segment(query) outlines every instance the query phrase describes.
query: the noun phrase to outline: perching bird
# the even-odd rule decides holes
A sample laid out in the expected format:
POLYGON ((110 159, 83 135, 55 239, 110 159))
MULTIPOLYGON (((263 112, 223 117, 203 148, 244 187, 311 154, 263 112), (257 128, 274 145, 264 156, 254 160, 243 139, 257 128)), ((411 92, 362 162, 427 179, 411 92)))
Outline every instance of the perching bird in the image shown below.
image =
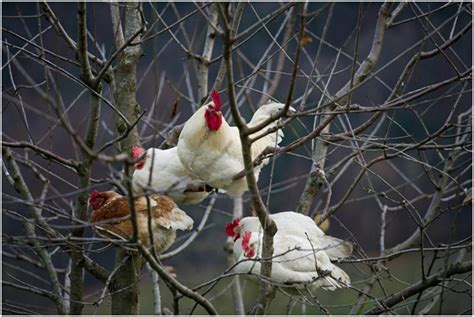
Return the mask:
MULTIPOLYGON (((323 250, 315 248, 313 244, 310 240, 291 235, 279 234, 274 235, 273 244, 272 269, 270 280, 277 285, 282 292, 291 296, 302 297, 307 299, 314 297, 315 291, 319 288, 326 290, 333 290, 350 286, 350 279, 347 273, 332 263, 327 253, 323 250)), ((233 251, 236 264, 233 270, 237 273, 243 273, 260 274, 261 264, 260 260, 262 256, 262 243, 263 233, 249 231, 245 231, 238 239, 234 241, 233 251)))
POLYGON ((142 194, 145 188, 149 188, 154 192, 160 194, 164 194, 170 197, 176 202, 186 204, 197 204, 203 200, 208 196, 211 189, 202 181, 191 178, 181 163, 178 154, 177 147, 164 150, 154 148, 150 148, 145 151, 142 147, 134 146, 132 151, 135 162, 135 170, 132 177, 132 185, 135 194, 142 194))
MULTIPOLYGON (((153 234, 153 242, 156 252, 159 253, 169 248, 175 240, 176 234, 176 230, 190 230, 193 225, 193 221, 183 210, 179 209, 174 201, 169 197, 157 195, 150 195, 149 198, 150 209, 148 205, 146 197, 142 196, 135 199, 135 206, 137 225, 137 238, 147 247, 151 246, 149 237, 148 222, 149 209, 151 216, 151 230, 153 234)), ((91 222, 95 224, 99 235, 108 238, 117 238, 117 236, 128 239, 132 236, 133 230, 132 222, 130 218, 131 213, 129 199, 115 192, 111 191, 102 192, 94 191, 89 198, 89 202, 93 209, 91 216, 91 222)))
MULTIPOLYGON (((311 218, 305 215, 291 211, 285 211, 272 214, 270 216, 275 222, 278 229, 277 235, 289 235, 296 236, 303 239, 311 240, 315 249, 322 250, 328 255, 330 259, 334 259, 345 258, 351 255, 353 248, 352 243, 333 237, 326 235, 316 224, 311 218)), ((238 238, 241 232, 249 231, 254 232, 262 232, 260 222, 257 217, 246 217, 244 218, 235 220, 226 227, 227 234, 234 237, 234 240, 238 238)))
MULTIPOLYGON (((178 154, 182 164, 193 176, 202 180, 212 187, 223 189, 232 197, 238 197, 248 190, 245 176, 234 181, 233 177, 244 170, 241 142, 238 128, 227 123, 221 112, 221 102, 217 92, 212 90, 211 95, 212 101, 195 112, 185 124, 181 132, 178 143, 178 154)), ((252 143, 251 152, 252 161, 268 147, 274 147, 280 143, 284 135, 282 131, 278 130, 263 137, 252 143)), ((270 103, 260 107, 254 114, 248 126, 253 127, 285 108, 283 103, 270 103)), ((263 129, 251 135, 251 139, 275 127, 279 123, 276 121, 271 123, 263 129)), ((262 166, 266 164, 268 159, 254 169, 257 181, 262 166)))

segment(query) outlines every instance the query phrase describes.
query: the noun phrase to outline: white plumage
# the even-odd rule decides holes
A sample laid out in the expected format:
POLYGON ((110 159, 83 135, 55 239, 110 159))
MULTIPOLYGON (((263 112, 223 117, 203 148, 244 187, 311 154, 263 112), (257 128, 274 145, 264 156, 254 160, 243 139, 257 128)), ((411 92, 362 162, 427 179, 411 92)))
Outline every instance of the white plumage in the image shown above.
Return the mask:
MULTIPOLYGON (((209 107, 214 108, 214 101, 194 113, 192 117, 185 123, 178 142, 178 155, 184 167, 195 177, 204 181, 212 187, 223 189, 232 197, 238 197, 248 190, 245 176, 237 180, 233 180, 233 177, 244 169, 240 137, 238 127, 230 126, 222 116, 222 124, 217 130, 210 130, 205 117, 209 107)), ((279 129, 277 132, 269 134, 253 143, 251 147, 252 159, 256 158, 267 146, 276 146, 281 142, 284 135, 279 129)), ((255 113, 248 125, 251 127, 256 125, 283 109, 284 105, 280 103, 270 103, 260 107, 255 113)), ((273 122, 264 129, 252 135, 251 138, 261 134, 276 126, 277 122, 273 122)), ((267 162, 265 161, 254 169, 257 181, 261 169, 267 162)), ((217 115, 221 115, 219 110, 217 115)))
MULTIPOLYGON (((319 228, 311 218, 301 214, 289 211, 272 214, 271 218, 275 221, 278 230, 274 237, 273 246, 274 247, 271 280, 279 286, 284 293, 296 296, 311 296, 316 289, 332 290, 349 286, 350 278, 344 271, 332 263, 331 260, 348 257, 352 252, 352 243, 325 235, 323 231, 319 228)), ((261 258, 263 230, 257 217, 247 217, 240 220, 235 220, 226 227, 227 234, 234 238, 234 256, 236 261, 243 261, 234 268, 234 272, 260 274, 260 262, 248 259, 261 258)))
POLYGON ((163 194, 168 196, 178 203, 189 204, 197 204, 206 198, 209 194, 205 189, 205 185, 202 181, 191 178, 188 173, 179 160, 177 148, 174 147, 169 149, 164 150, 153 148, 147 149, 136 165, 142 163, 142 165, 136 168, 132 178, 132 183, 135 194, 142 194, 144 188, 150 188, 153 192, 163 194), (185 191, 190 185, 196 188, 200 187, 203 190, 197 191, 185 191))
MULTIPOLYGON (((286 211, 269 215, 275 222, 278 229, 277 235, 292 235, 307 240, 309 238, 312 242, 315 249, 325 251, 330 259, 336 259, 349 257, 352 252, 353 247, 351 243, 334 237, 328 236, 317 226, 313 219, 305 215, 291 211, 286 211)), ((240 220, 240 226, 243 231, 261 232, 261 225, 259 219, 256 217, 246 217, 240 220)))
MULTIPOLYGON (((325 290, 334 290, 338 288, 347 287, 350 283, 350 278, 343 270, 331 263, 330 259, 325 251, 313 249, 309 240, 290 235, 278 234, 274 236, 274 248, 271 280, 278 285, 283 292, 293 295, 305 294, 306 286, 312 294, 316 289, 321 288, 325 290)), ((261 265, 259 261, 252 261, 248 259, 261 258, 263 233, 252 232, 249 244, 253 244, 256 252, 253 257, 246 257, 242 248, 242 237, 238 239, 234 242, 234 257, 237 262, 242 261, 235 266, 234 271, 240 273, 245 273, 260 274, 261 265)))

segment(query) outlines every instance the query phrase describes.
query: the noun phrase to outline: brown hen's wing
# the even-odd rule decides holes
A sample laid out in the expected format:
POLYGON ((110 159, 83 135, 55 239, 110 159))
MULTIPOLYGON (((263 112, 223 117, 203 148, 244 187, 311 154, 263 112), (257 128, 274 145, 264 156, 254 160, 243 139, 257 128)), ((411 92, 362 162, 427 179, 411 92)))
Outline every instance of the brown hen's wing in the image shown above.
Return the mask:
POLYGON ((133 232, 133 228, 132 224, 130 220, 125 220, 127 221, 122 221, 119 223, 98 225, 97 228, 97 233, 101 236, 107 238, 117 239, 121 237, 126 240, 130 239, 130 236, 131 238, 133 232))
POLYGON ((100 234, 104 235, 104 236, 113 238, 117 238, 117 237, 107 233, 106 231, 110 231, 126 239, 130 237, 132 233, 132 225, 130 219, 119 220, 120 218, 124 218, 130 214, 130 207, 129 202, 127 197, 122 197, 111 200, 98 209, 93 211, 91 215, 91 223, 102 223, 97 225, 106 230, 100 230, 100 234), (114 219, 118 219, 115 222, 114 219))
POLYGON ((117 218, 121 218, 126 216, 130 214, 130 207, 129 202, 127 197, 120 197, 106 202, 103 206, 98 209, 93 211, 91 215, 91 220, 93 223, 100 222, 117 218))
MULTIPOLYGON (((162 217, 170 213, 173 209, 173 208, 177 207, 176 203, 170 198, 166 196, 156 195, 149 195, 149 200, 151 211, 151 215, 153 219, 162 217)), ((148 216, 148 204, 146 196, 142 196, 137 198, 135 202, 136 209, 138 213, 144 213, 148 216)))
MULTIPOLYGON (((150 195, 150 204, 151 214, 154 222, 167 229, 183 230, 187 230, 191 229, 193 225, 193 221, 184 211, 180 209, 172 199, 166 196, 154 195, 150 195)), ((148 215, 148 206, 146 197, 141 197, 136 200, 136 206, 137 212, 148 215)))

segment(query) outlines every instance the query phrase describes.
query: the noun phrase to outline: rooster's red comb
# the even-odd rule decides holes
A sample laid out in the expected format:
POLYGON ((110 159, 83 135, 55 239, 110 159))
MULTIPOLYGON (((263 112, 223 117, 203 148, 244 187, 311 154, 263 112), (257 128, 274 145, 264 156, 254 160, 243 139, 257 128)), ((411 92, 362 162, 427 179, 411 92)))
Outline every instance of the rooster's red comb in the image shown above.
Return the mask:
POLYGON ((214 103, 216 110, 219 111, 221 110, 221 102, 219 94, 215 89, 213 89, 210 94, 211 98, 214 103))
POLYGON ((132 149, 133 158, 135 161, 139 159, 145 152, 146 151, 142 148, 136 145, 134 145, 132 149))
POLYGON ((234 228, 240 225, 240 219, 236 218, 238 219, 235 219, 231 222, 226 225, 226 234, 231 237, 233 237, 235 235, 234 228))
POLYGON ((249 244, 252 233, 251 231, 247 231, 243 234, 242 241, 242 246, 245 251, 249 250, 249 244))

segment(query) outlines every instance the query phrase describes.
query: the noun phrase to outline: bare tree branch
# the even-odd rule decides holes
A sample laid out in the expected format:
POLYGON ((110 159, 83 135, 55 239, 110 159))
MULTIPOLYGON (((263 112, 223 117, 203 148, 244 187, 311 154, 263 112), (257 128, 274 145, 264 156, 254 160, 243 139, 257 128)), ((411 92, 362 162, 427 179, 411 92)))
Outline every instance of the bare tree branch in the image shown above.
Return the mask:
MULTIPOLYGON (((462 263, 458 262, 451 265, 446 269, 423 280, 404 289, 403 290, 392 295, 382 302, 384 306, 388 307, 392 307, 402 301, 418 293, 423 290, 433 286, 437 285, 441 282, 443 278, 450 277, 453 275, 466 273, 472 270, 472 262, 462 263)), ((386 311, 385 309, 375 308, 368 311, 364 314, 380 314, 386 311)))

